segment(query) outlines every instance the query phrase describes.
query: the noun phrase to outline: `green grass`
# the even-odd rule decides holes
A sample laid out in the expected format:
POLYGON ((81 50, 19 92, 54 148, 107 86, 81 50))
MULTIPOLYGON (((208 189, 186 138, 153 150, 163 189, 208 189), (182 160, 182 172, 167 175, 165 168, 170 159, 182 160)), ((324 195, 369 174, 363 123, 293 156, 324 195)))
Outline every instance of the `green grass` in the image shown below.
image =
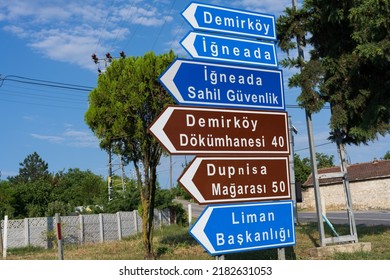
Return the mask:
MULTIPOLYGON (((154 244, 154 249, 157 259, 162 260, 212 260, 216 258, 211 256, 188 234, 188 229, 177 225, 171 225, 155 231, 154 244)), ((143 246, 140 235, 121 240, 101 244, 69 245, 64 245, 64 257, 68 260, 143 260, 143 246)), ((390 227, 380 226, 366 227, 368 226, 357 226, 359 242, 371 242, 372 248, 371 252, 343 253, 339 253, 326 258, 336 260, 386 260, 390 259, 390 227)), ((285 248, 286 259, 293 260, 310 260, 317 259, 309 256, 309 249, 317 247, 319 238, 316 223, 301 224, 296 226, 296 238, 297 242, 296 246, 285 248)), ((8 251, 7 259, 18 260, 46 260, 57 259, 57 248, 48 250, 31 247, 26 248, 12 249, 8 251)), ((258 259, 267 260, 274 260, 278 258, 276 249, 270 249, 230 254, 226 255, 224 259, 231 260, 254 260, 258 259)), ((341 225, 336 225, 335 229, 341 235, 349 234, 349 227, 341 225)), ((332 236, 330 229, 326 228, 326 236, 332 236)))

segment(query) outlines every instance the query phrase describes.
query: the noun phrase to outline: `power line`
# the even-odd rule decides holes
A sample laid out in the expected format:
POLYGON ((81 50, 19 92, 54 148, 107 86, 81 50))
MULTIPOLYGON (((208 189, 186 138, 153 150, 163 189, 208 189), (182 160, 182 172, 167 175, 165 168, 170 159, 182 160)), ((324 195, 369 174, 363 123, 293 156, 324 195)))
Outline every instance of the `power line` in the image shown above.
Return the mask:
MULTIPOLYGON (((315 145, 315 147, 319 147, 331 144, 333 144, 333 142, 328 142, 324 143, 315 145)), ((310 148, 308 147, 304 148, 295 150, 297 152, 307 150, 310 148)))
POLYGON ((37 106, 53 108, 59 108, 68 109, 77 110, 81 110, 85 111, 87 109, 85 108, 77 107, 73 107, 57 105, 53 105, 37 103, 32 102, 20 101, 11 100, 0 97, 0 101, 8 102, 13 103, 24 104, 37 106))
POLYGON ((169 14, 165 17, 164 22, 159 31, 155 40, 152 45, 152 50, 154 49, 155 45, 160 37, 161 34, 167 22, 168 18, 169 17, 170 17, 174 6, 176 2, 176 0, 174 0, 172 3, 171 7, 170 8, 169 14))
MULTIPOLYGON (((101 30, 104 29, 104 28, 107 24, 109 17, 110 17, 109 8, 112 7, 115 1, 116 0, 112 0, 111 3, 111 4, 107 9, 107 15, 105 19, 104 23, 101 28, 101 30)), ((99 46, 101 42, 102 34, 102 32, 100 32, 97 44, 96 44, 94 53, 96 53, 97 49, 99 46)), ((104 1, 102 0, 102 4, 104 1)))
POLYGON ((17 96, 29 98, 36 98, 47 101, 63 101, 72 103, 77 104, 85 104, 87 100, 84 100, 71 98, 64 96, 55 96, 44 94, 33 92, 31 92, 11 91, 8 90, 3 92, 5 95, 10 96, 17 96))
POLYGON ((130 13, 135 7, 135 1, 137 0, 133 0, 129 6, 127 6, 127 12, 125 16, 122 20, 122 24, 120 24, 116 34, 115 38, 112 42, 110 48, 108 48, 109 51, 113 51, 114 46, 116 42, 118 39, 121 28, 123 28, 123 22, 127 22, 129 18, 130 14, 130 13))
MULTIPOLYGON (((75 84, 59 82, 47 80, 31 78, 23 76, 15 75, 11 75, 1 76, 0 74, 0 88, 2 87, 5 81, 15 82, 19 83, 26 84, 41 86, 53 88, 57 88, 71 90, 89 92, 95 88, 88 86, 75 84)), ((295 109, 303 109, 301 106, 288 104, 287 103, 286 108, 295 109)), ((330 109, 330 106, 324 106, 323 109, 330 109)), ((2 99, 8 102, 14 102, 12 101, 2 99)), ((35 105, 39 105, 30 103, 28 104, 35 105)), ((16 103, 21 103, 20 101, 16 103)))
POLYGON ((5 81, 9 81, 27 84, 37 85, 49 87, 67 89, 71 90, 84 91, 88 92, 94 89, 91 87, 87 86, 58 82, 45 80, 30 78, 22 76, 12 75, 7 75, 3 77, 0 74, 0 88, 2 87, 5 81))

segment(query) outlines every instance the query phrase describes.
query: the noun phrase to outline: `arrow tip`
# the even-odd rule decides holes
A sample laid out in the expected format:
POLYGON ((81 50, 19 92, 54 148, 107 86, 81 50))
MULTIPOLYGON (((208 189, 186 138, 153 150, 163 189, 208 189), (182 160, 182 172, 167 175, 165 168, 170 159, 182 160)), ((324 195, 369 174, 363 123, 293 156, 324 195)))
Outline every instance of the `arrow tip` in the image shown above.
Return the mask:
POLYGON ((190 54, 192 58, 198 58, 199 56, 199 55, 195 47, 195 43, 196 37, 197 35, 193 32, 189 32, 187 35, 180 43, 186 51, 190 54))
POLYGON ((204 230, 210 218, 211 214, 213 210, 213 207, 207 206, 201 215, 190 230, 190 234, 212 255, 216 253, 216 251, 210 241, 204 230))
POLYGON ((193 28, 195 29, 199 28, 198 22, 197 21, 195 17, 195 13, 198 5, 197 3, 190 3, 187 7, 182 13, 182 15, 193 28))

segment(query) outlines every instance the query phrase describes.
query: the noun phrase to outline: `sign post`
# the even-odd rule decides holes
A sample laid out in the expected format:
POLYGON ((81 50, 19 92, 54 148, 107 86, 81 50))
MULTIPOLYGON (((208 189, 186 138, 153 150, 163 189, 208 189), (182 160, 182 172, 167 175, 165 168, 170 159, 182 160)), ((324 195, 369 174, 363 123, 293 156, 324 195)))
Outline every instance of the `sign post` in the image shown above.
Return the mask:
POLYGON ((223 107, 240 108, 262 110, 285 110, 284 92, 283 87, 282 71, 277 69, 264 69, 254 68, 232 65, 209 63, 189 60, 176 59, 159 78, 160 82, 167 89, 179 105, 189 105, 215 107, 223 107))
POLYGON ((292 201, 276 201, 274 202, 251 203, 239 205, 232 205, 210 206, 206 207, 202 214, 190 230, 190 234, 202 245, 209 254, 216 255, 246 251, 264 249, 284 247, 288 246, 295 245, 295 235, 293 213, 293 205, 292 201))
POLYGON ((287 157, 196 157, 191 163, 179 179, 179 183, 188 191, 199 204, 233 203, 257 201, 287 199, 291 198, 290 188, 289 164, 287 157))
POLYGON ((192 27, 196 30, 215 32, 221 32, 235 35, 258 38, 268 40, 276 40, 276 36, 275 17, 272 15, 232 9, 224 7, 210 5, 198 3, 191 3, 182 13, 182 15, 192 27))
POLYGON ((224 259, 223 254, 271 248, 278 248, 295 245, 295 239, 293 203, 291 198, 289 161, 290 145, 287 113, 285 109, 282 71, 278 69, 278 62, 276 52, 276 29, 275 16, 198 3, 191 3, 181 14, 195 30, 187 35, 180 43, 195 60, 176 59, 160 77, 160 82, 180 105, 191 105, 196 107, 176 106, 168 106, 147 129, 165 148, 171 154, 192 154, 197 156, 179 178, 179 182, 193 197, 200 204, 219 204, 207 206, 189 232, 211 255, 222 256, 217 259, 224 259))
POLYGON ((287 112, 270 112, 221 109, 187 107, 181 106, 168 106, 156 119, 149 128, 150 133, 152 133, 171 154, 249 154, 253 155, 264 154, 272 154, 289 155, 289 140, 287 112))
POLYGON ((234 63, 245 63, 254 66, 277 67, 278 63, 276 55, 275 43, 226 37, 227 36, 212 35, 194 32, 190 32, 180 43, 194 59, 203 59, 234 63))

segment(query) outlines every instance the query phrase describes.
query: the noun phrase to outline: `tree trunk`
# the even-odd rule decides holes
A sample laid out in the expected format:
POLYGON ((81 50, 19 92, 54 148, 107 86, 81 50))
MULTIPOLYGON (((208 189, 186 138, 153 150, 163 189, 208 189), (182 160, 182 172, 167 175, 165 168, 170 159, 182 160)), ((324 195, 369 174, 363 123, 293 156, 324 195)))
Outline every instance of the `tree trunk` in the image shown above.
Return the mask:
POLYGON ((154 206, 152 206, 148 198, 142 198, 142 231, 142 237, 144 248, 144 258, 147 259, 155 259, 155 256, 153 250, 153 232, 154 228, 153 224, 153 216, 154 206), (151 213, 152 210, 152 215, 151 213))
POLYGON ((142 237, 145 251, 144 252, 144 258, 150 260, 155 259, 155 255, 153 249, 153 244, 154 222, 154 205, 155 201, 156 179, 156 167, 146 168, 145 173, 145 185, 143 191, 141 192, 142 206, 142 222, 143 228, 142 237))

